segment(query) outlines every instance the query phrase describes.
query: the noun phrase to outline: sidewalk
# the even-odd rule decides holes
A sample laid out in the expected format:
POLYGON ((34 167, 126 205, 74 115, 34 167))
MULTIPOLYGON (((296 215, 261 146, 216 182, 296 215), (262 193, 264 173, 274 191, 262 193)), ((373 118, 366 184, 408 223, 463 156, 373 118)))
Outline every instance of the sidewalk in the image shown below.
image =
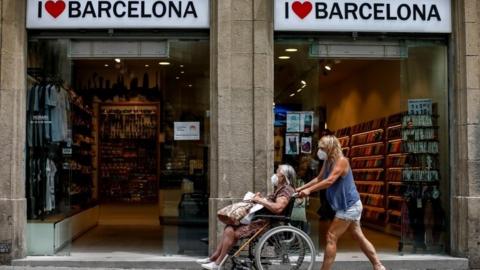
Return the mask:
MULTIPOLYGON (((198 270, 201 268, 195 263, 196 257, 180 256, 158 256, 128 253, 94 254, 88 254, 77 254, 67 257, 28 257, 25 259, 14 261, 10 267, 6 266, 0 267, 0 270, 24 270, 35 268, 32 270, 65 269, 87 268, 90 269, 162 269, 166 270, 175 269, 187 269, 198 270)), ((407 255, 401 256, 397 254, 378 254, 387 269, 404 270, 409 269, 428 270, 432 269, 447 270, 468 270, 468 260, 464 258, 456 258, 448 256, 432 255, 407 255)), ((354 252, 350 253, 342 253, 338 254, 334 269, 370 270, 371 266, 364 255, 361 253, 354 252)), ((314 269, 319 269, 322 258, 320 255, 317 259, 317 267, 314 269)))

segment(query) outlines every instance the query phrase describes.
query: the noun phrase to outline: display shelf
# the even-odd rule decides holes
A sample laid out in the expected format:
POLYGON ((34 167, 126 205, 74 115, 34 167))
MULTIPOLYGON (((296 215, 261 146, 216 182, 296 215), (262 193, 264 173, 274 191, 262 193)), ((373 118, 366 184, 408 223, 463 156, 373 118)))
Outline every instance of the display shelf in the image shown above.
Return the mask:
POLYGON ((352 145, 351 148, 356 148, 369 146, 383 144, 385 143, 383 141, 379 141, 379 142, 366 143, 364 144, 352 145))
POLYGON ((99 158, 98 162, 99 172, 99 193, 103 201, 122 202, 156 202, 158 197, 159 163, 159 146, 156 140, 158 136, 159 108, 157 103, 137 103, 133 104, 123 103, 108 103, 100 105, 99 132, 99 158))
POLYGON ((357 157, 353 157, 350 159, 355 160, 362 160, 377 159, 381 159, 385 157, 382 155, 372 155, 370 156, 365 156, 357 157))

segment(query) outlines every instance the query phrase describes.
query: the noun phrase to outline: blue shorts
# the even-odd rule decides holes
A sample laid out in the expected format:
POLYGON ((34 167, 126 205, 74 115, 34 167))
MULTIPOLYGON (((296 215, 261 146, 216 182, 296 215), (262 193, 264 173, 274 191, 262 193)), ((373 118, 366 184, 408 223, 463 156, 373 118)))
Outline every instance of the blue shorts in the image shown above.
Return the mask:
POLYGON ((361 200, 358 200, 356 203, 349 208, 345 210, 340 210, 336 211, 335 217, 342 220, 351 221, 360 221, 362 214, 363 206, 361 200))

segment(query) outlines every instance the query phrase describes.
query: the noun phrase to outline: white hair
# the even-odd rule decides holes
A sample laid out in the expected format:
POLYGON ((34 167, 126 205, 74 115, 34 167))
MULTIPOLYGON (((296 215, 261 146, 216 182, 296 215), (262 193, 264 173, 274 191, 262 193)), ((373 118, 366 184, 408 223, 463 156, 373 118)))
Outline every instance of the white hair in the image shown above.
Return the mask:
POLYGON ((292 185, 296 180, 296 173, 294 169, 291 165, 285 164, 279 165, 280 172, 284 175, 284 176, 287 182, 287 184, 292 185))

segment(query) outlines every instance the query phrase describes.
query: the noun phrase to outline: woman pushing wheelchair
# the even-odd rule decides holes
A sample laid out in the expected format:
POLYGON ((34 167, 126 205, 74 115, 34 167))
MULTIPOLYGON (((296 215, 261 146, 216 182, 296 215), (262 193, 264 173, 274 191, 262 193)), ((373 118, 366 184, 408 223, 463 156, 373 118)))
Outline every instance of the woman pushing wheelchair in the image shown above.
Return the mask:
POLYGON ((335 260, 337 243, 338 239, 348 230, 351 232, 355 240, 359 243, 360 247, 372 264, 374 270, 384 270, 385 268, 380 261, 373 246, 364 235, 361 228, 360 223, 363 208, 359 193, 356 188, 348 159, 344 157, 340 143, 336 137, 332 135, 328 135, 321 138, 319 142, 318 158, 325 161, 319 175, 306 184, 296 189, 300 197, 307 197, 313 192, 320 190, 326 189, 327 200, 336 214, 328 230, 326 239, 327 239, 322 270, 330 270, 335 260))

